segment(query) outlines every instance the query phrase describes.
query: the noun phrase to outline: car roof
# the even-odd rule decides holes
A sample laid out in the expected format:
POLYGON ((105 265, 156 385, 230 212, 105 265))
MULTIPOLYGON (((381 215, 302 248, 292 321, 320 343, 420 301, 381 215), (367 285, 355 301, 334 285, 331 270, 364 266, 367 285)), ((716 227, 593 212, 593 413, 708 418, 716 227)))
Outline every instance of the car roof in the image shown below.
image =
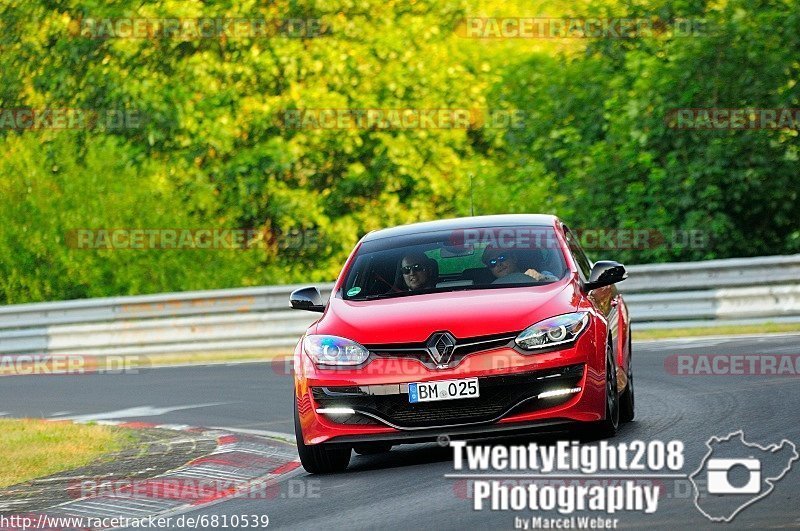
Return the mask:
POLYGON ((459 230, 475 228, 512 226, 555 226, 558 220, 555 215, 533 214, 507 214, 454 218, 403 225, 371 232, 364 237, 364 242, 384 238, 402 236, 444 230, 459 230))

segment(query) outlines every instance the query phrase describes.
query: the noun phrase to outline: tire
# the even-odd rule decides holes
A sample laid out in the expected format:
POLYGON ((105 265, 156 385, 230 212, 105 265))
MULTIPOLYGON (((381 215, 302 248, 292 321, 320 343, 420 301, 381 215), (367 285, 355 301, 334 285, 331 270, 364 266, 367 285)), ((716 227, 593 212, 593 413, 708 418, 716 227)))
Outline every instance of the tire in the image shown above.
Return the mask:
POLYGON ((374 455, 388 452, 392 449, 392 445, 387 443, 365 443, 363 444, 355 445, 353 449, 357 454, 362 455, 374 455))
POLYGON ((625 389, 620 397, 620 422, 626 423, 632 421, 635 416, 634 383, 632 365, 632 343, 629 335, 628 345, 629 351, 627 374, 627 384, 625 389))
POLYGON ((609 341, 606 348, 606 406, 605 419, 597 423, 597 435, 602 438, 609 438, 615 436, 619 427, 620 413, 620 403, 619 399, 613 348, 609 341))
POLYGON ((351 453, 350 447, 331 447, 324 444, 308 445, 304 443, 297 407, 297 399, 295 395, 294 400, 294 422, 296 442, 301 464, 306 471, 313 474, 321 474, 341 472, 345 470, 349 464, 351 453))

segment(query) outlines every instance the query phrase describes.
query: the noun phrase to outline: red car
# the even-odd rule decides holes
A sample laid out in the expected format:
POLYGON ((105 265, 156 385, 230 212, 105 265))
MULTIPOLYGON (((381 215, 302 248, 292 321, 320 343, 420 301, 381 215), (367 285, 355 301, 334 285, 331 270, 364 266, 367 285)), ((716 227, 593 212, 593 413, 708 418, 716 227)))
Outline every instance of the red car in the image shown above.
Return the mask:
POLYGON ((317 288, 302 288, 291 295, 291 307, 323 313, 309 328, 295 349, 295 429, 300 460, 307 471, 318 474, 346 469, 352 450, 362 454, 388 451, 393 445, 435 440, 441 437, 472 438, 588 427, 601 437, 615 434, 620 423, 634 418, 634 399, 629 318, 626 306, 614 285, 627 277, 624 266, 614 261, 590 262, 571 230, 556 217, 543 215, 505 215, 463 218, 408 225, 372 232, 361 239, 348 259, 326 306, 317 288))

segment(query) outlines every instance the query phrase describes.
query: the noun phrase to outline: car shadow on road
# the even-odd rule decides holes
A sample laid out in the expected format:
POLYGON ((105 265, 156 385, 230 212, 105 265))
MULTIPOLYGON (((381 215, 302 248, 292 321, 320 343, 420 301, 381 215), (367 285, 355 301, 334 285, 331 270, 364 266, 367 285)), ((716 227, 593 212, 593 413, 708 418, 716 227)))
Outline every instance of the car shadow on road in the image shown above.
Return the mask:
MULTIPOLYGON (((348 472, 388 469, 433 463, 453 461, 453 450, 448 446, 435 443, 417 444, 395 446, 391 451, 373 455, 363 455, 353 454, 348 472)), ((582 443, 590 444, 601 440, 588 432, 559 432, 520 436, 504 437, 495 437, 468 441, 469 445, 487 444, 509 446, 527 445, 534 442, 540 445, 553 445, 560 441, 578 440, 582 443)), ((620 427, 618 436, 625 436, 635 429, 635 421, 620 427)))

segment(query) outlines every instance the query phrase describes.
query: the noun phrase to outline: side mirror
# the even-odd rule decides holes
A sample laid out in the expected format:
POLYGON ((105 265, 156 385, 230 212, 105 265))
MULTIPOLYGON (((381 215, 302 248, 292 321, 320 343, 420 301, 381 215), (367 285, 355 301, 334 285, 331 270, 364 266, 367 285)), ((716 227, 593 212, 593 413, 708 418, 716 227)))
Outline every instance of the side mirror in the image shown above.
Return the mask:
POLYGON ((615 284, 624 280, 627 278, 627 272, 623 264, 613 261, 597 261, 594 265, 591 271, 589 280, 585 285, 586 290, 591 290, 615 284))
POLYGON ((293 309, 305 310, 309 311, 320 312, 324 312, 324 306, 322 302, 322 297, 319 291, 316 287, 307 287, 293 291, 290 296, 290 302, 293 309))

